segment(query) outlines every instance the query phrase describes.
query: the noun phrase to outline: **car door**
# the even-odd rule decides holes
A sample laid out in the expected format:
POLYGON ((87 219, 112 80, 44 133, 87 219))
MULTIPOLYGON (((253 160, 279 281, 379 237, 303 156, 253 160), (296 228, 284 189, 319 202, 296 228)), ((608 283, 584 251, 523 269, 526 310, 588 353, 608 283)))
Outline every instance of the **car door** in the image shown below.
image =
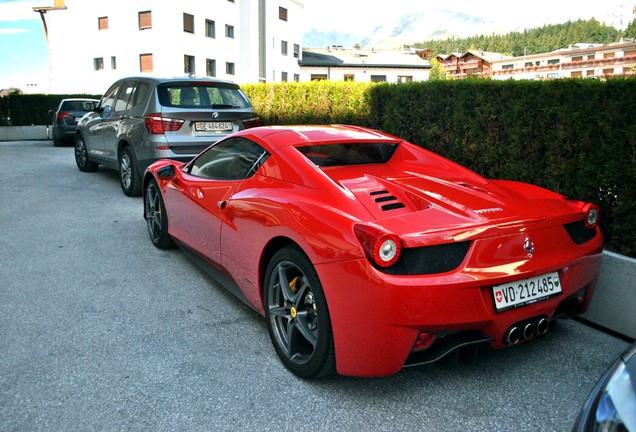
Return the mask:
POLYGON ((102 98, 97 110, 90 115, 82 129, 82 133, 87 150, 90 156, 97 158, 104 158, 104 134, 110 120, 115 100, 123 82, 115 82, 107 91, 102 98))
POLYGON ((108 116, 104 116, 101 130, 102 142, 102 156, 112 161, 116 161, 118 157, 117 150, 120 132, 122 127, 122 123, 126 120, 130 102, 137 82, 133 80, 126 80, 123 84, 118 92, 108 116))
POLYGON ((165 200, 169 221, 170 234, 211 261, 221 264, 221 231, 228 220, 226 212, 234 194, 240 187, 241 181, 250 175, 265 160, 266 152, 254 143, 242 138, 230 138, 211 147, 185 166, 183 170, 178 170, 175 178, 167 187, 165 200))

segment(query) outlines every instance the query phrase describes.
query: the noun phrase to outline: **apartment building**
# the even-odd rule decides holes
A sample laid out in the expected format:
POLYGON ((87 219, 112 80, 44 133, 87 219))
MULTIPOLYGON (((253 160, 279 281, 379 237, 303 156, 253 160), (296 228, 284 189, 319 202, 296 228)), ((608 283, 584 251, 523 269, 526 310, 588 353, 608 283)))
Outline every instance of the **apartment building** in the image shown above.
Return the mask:
POLYGON ((633 75, 636 71, 636 43, 631 40, 623 40, 619 42, 606 45, 586 43, 580 43, 567 48, 548 53, 516 57, 509 57, 493 62, 492 69, 492 79, 548 79, 586 77, 603 77, 619 75, 633 75))
POLYGON ((494 79, 533 79, 537 80, 550 79, 584 77, 603 77, 619 75, 632 75, 636 73, 636 42, 629 40, 623 40, 619 42, 606 45, 587 43, 581 43, 562 49, 547 53, 519 56, 504 56, 503 54, 474 50, 446 55, 441 54, 436 57, 441 63, 449 75, 454 78, 462 78, 473 75, 487 77, 494 79))
POLYGON ((300 79, 302 81, 324 80, 339 81, 372 82, 401 82, 424 81, 428 79, 429 71, 431 67, 428 61, 423 59, 417 51, 407 46, 400 50, 386 50, 364 49, 358 46, 348 49, 338 45, 333 45, 326 48, 307 48, 303 50, 300 79))
POLYGON ((164 77, 183 76, 207 76, 230 80, 238 83, 281 82, 300 73, 298 62, 301 56, 303 4, 294 0, 181 0, 177 2, 145 0, 55 0, 53 7, 38 7, 33 10, 41 13, 45 27, 49 52, 49 91, 53 93, 101 93, 114 81, 123 76, 144 75, 164 77))

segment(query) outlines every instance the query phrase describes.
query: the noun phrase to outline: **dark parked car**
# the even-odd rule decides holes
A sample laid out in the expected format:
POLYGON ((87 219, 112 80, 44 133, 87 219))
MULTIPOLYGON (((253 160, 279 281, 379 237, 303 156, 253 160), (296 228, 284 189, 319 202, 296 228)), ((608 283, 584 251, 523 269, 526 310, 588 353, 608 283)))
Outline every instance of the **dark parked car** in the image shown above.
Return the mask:
POLYGON ((588 397, 577 418, 572 432, 596 431, 636 432, 636 344, 632 344, 613 364, 598 381, 588 397))
POLYGON ((56 110, 48 110, 52 117, 52 135, 54 147, 60 146, 69 141, 74 140, 76 133, 78 120, 93 109, 99 101, 95 99, 83 99, 78 98, 74 99, 63 99, 58 106, 56 110))
POLYGON ((104 95, 95 110, 80 121, 76 138, 75 155, 78 168, 85 172, 96 171, 98 164, 119 170, 122 190, 126 195, 135 196, 141 194, 141 177, 146 167, 156 160, 166 158, 185 162, 190 160, 208 146, 233 132, 260 125, 260 119, 246 96, 237 84, 227 81, 205 78, 179 78, 163 79, 147 77, 129 77, 115 82, 104 95))

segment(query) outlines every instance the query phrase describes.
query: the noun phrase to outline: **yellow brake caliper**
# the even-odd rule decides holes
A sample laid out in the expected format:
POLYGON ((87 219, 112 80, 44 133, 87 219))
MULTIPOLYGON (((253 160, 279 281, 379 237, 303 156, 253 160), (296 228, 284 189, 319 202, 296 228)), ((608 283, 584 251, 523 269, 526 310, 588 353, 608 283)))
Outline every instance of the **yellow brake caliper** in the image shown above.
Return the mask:
MULTIPOLYGON (((299 290, 298 289, 297 284, 301 277, 297 276, 289 283, 290 288, 294 294, 295 293, 299 290)), ((297 310, 295 306, 291 306, 290 312, 292 316, 292 318, 296 318, 297 314, 297 310)))

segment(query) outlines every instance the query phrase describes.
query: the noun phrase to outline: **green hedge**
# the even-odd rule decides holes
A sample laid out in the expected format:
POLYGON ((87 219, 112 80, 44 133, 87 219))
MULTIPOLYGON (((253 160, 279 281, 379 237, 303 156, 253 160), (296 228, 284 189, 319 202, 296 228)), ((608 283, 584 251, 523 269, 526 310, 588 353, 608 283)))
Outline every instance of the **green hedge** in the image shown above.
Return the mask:
MULTIPOLYGON (((538 81, 449 80, 402 84, 373 84, 320 81, 307 83, 260 84, 242 86, 266 124, 320 124, 341 123, 367 126, 393 134, 443 155, 489 178, 511 179, 537 184, 571 197, 596 202, 601 208, 607 249, 636 258, 636 110, 634 106, 636 78, 607 80, 577 79, 538 81)), ((48 110, 56 106, 59 100, 70 95, 11 95, 0 99, 0 120, 10 116, 12 125, 49 124, 48 110)))
POLYGON ((502 81, 480 80, 442 81, 401 84, 374 84, 318 82, 314 83, 270 84, 242 86, 267 124, 330 123, 351 123, 369 126, 396 135, 441 154, 489 178, 511 179, 540 185, 574 198, 597 202, 601 208, 607 249, 636 257, 636 110, 633 105, 636 92, 636 79, 613 79, 606 81, 587 79, 569 79, 549 81, 502 81))
POLYGON ((0 126, 18 126, 41 125, 46 125, 51 123, 51 115, 47 112, 52 109, 56 109, 62 99, 69 98, 86 98, 99 99, 102 95, 73 94, 75 95, 59 95, 29 94, 25 95, 19 94, 12 94, 0 98, 0 126))

